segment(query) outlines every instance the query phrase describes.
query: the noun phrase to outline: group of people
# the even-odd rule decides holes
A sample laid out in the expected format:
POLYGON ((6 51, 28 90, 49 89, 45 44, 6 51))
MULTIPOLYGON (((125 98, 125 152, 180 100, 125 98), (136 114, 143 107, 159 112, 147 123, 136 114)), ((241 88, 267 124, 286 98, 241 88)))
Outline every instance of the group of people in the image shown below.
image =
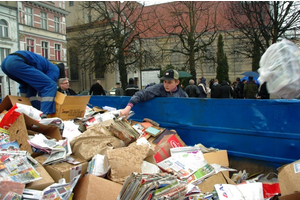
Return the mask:
POLYGON ((211 98, 228 98, 251 99, 269 99, 270 95, 267 90, 266 82, 258 87, 253 77, 248 77, 248 81, 244 79, 242 82, 239 77, 230 85, 226 80, 223 80, 221 84, 219 82, 216 78, 211 80, 208 87, 206 87, 206 78, 200 78, 198 86, 196 85, 194 80, 192 79, 189 80, 189 85, 185 87, 185 91, 189 97, 203 98, 207 98, 207 94, 211 93, 210 94, 211 98))
MULTIPOLYGON (((76 95, 76 92, 69 87, 69 79, 65 75, 65 71, 64 64, 62 63, 56 65, 52 63, 47 59, 37 54, 27 51, 18 51, 11 54, 4 59, 1 65, 2 70, 7 76, 20 84, 20 94, 29 98, 31 102, 32 106, 40 110, 45 114, 51 114, 55 113, 55 102, 56 92, 58 91, 66 95, 76 95), (59 86, 57 89, 57 83, 58 82, 59 86)), ((161 80, 164 82, 159 84, 154 84, 142 90, 139 90, 138 86, 134 84, 134 79, 130 77, 129 83, 126 87, 124 92, 119 83, 116 84, 115 96, 120 96, 124 95, 128 96, 132 96, 127 105, 120 113, 120 115, 127 116, 133 106, 142 101, 147 101, 156 97, 195 97, 206 98, 208 93, 211 93, 211 98, 227 98, 231 97, 242 98, 265 98, 263 94, 257 91, 256 83, 249 76, 249 81, 243 85, 237 77, 236 84, 232 87, 224 80, 221 85, 216 78, 210 87, 211 91, 206 87, 206 79, 204 78, 199 79, 198 87, 196 86, 194 80, 191 79, 188 86, 183 90, 180 86, 179 74, 175 69, 166 70, 161 80)), ((91 86, 90 91, 90 95, 106 95, 99 79, 96 83, 91 86)), ((261 87, 260 91, 266 90, 264 83, 261 87)))
MULTIPOLYGON (((116 83, 115 92, 115 96, 132 96, 136 93, 135 92, 139 91, 138 85, 134 84, 134 79, 132 78, 129 79, 129 84, 126 86, 125 91, 124 91, 119 82, 116 83)), ((97 82, 91 86, 89 93, 91 95, 106 95, 104 90, 101 84, 100 80, 97 80, 97 82)))

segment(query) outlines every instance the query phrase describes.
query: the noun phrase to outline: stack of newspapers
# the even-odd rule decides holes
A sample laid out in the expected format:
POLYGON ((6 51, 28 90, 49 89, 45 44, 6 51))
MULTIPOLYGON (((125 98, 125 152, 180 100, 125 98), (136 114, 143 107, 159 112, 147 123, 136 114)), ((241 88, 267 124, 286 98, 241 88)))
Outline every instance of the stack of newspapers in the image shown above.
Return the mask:
POLYGON ((140 136, 139 132, 138 132, 132 127, 128 121, 124 119, 122 120, 116 119, 109 127, 109 131, 111 131, 115 136, 123 141, 124 141, 125 144, 128 145, 133 142, 137 140, 140 136))
POLYGON ((25 184, 28 183, 33 182, 42 178, 39 173, 34 169, 37 165, 37 161, 36 161, 31 157, 27 151, 22 151, 18 150, 10 151, 5 150, 5 151, 1 150, 0 153, 0 181, 4 180, 17 182, 25 184))
POLYGON ((124 200, 131 199, 138 200, 149 199, 153 199, 157 200, 159 199, 163 199, 167 197, 176 199, 180 197, 184 197, 187 191, 187 184, 178 180, 176 176, 170 174, 164 173, 149 174, 137 173, 132 173, 126 180, 120 193, 117 200, 124 200))

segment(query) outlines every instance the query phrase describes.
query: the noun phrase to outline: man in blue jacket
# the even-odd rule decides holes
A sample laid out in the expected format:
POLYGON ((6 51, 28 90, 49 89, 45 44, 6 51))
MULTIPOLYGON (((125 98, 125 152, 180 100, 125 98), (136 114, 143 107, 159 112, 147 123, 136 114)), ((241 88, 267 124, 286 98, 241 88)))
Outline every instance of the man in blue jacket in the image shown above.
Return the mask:
POLYGON ((28 51, 17 51, 9 55, 4 59, 1 65, 2 70, 7 76, 20 84, 19 88, 20 90, 21 96, 27 96, 31 102, 32 106, 40 110, 45 114, 51 114, 55 113, 55 100, 57 89, 57 84, 58 78, 65 78, 64 64, 62 63, 55 65, 45 58, 35 53, 28 51))
POLYGON ((154 85, 145 89, 139 91, 134 94, 125 108, 120 112, 120 116, 128 116, 129 113, 132 107, 138 103, 141 102, 147 101, 156 97, 188 97, 187 93, 183 90, 181 88, 179 84, 180 83, 178 71, 172 69, 166 71, 161 79, 163 83, 154 85))

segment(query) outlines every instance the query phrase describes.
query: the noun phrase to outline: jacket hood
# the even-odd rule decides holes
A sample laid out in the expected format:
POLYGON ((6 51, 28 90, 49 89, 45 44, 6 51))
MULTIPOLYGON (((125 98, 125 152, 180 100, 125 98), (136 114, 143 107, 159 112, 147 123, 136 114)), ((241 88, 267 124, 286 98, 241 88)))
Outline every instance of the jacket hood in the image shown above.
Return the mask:
POLYGON ((206 81, 206 78, 201 78, 201 79, 200 83, 204 83, 205 85, 206 81))

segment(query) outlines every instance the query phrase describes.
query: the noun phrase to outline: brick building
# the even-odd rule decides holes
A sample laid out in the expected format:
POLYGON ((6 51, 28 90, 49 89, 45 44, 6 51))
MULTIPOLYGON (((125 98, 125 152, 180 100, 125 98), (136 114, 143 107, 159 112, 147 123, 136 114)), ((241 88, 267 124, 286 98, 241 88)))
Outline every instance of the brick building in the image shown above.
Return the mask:
MULTIPOLYGON (((18 45, 9 45, 3 46, 4 52, 1 56, 1 62, 8 54, 18 50, 25 50, 37 53, 37 54, 41 55, 49 60, 54 64, 63 62, 68 70, 67 64, 66 47, 66 16, 70 13, 65 10, 65 1, 5 1, 0 3, 1 6, 11 9, 11 17, 7 19, 5 18, 5 14, 0 16, 1 26, 7 27, 7 36, 1 36, 1 49, 4 42, 2 41, 10 42, 14 41, 18 45), (6 24, 1 25, 6 22, 6 24)), ((2 80, 2 91, 4 91, 1 97, 3 97, 9 93, 8 91, 11 89, 11 94, 16 95, 15 92, 16 88, 10 88, 17 83, 13 81, 6 82, 4 74, 2 80)), ((66 75, 68 72, 66 69, 66 75)))

